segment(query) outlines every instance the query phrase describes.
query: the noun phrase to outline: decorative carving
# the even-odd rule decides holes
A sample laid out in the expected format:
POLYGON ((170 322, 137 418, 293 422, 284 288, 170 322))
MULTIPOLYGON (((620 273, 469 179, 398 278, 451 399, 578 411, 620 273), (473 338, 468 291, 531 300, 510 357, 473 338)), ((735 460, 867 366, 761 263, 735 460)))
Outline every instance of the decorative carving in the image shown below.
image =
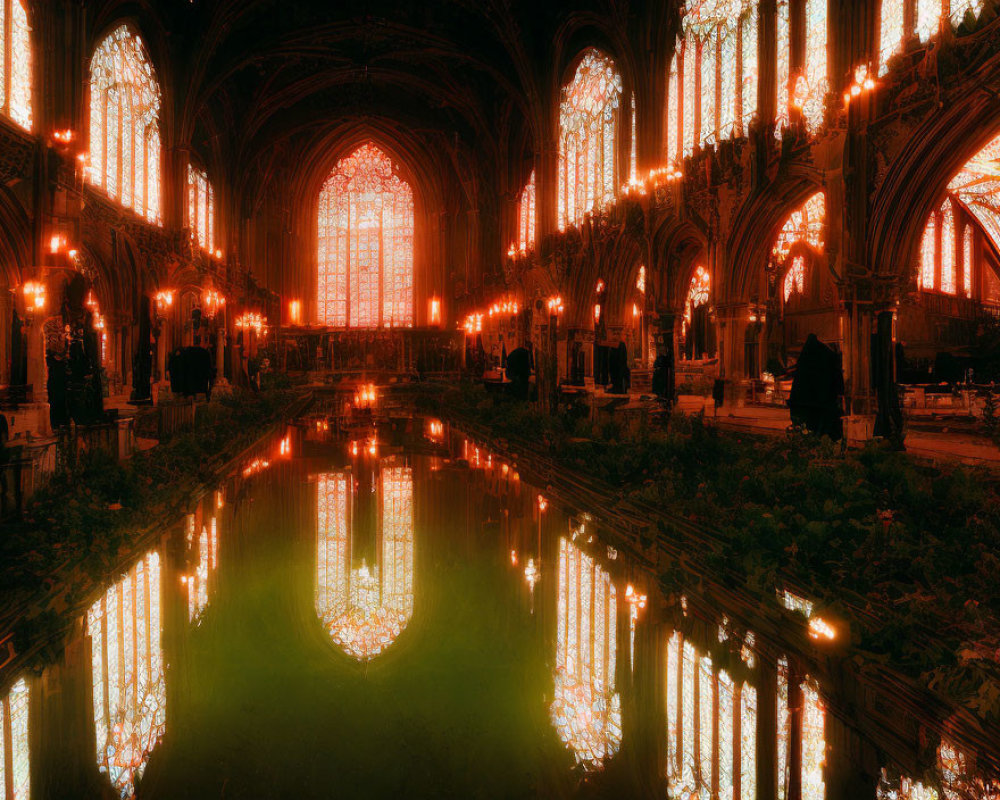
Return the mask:
POLYGON ((32 174, 36 150, 33 140, 25 134, 15 131, 7 122, 0 122, 0 183, 9 184, 18 180, 26 179, 32 174))

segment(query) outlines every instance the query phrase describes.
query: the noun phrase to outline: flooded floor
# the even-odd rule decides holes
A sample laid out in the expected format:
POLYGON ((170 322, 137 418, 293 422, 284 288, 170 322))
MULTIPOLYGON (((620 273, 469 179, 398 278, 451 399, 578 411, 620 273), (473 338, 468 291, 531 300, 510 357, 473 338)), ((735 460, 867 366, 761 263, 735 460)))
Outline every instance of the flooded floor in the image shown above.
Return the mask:
POLYGON ((246 458, 238 471, 93 603, 86 617, 79 664, 93 713, 92 783, 76 788, 53 776, 64 796, 93 796, 95 788, 148 798, 221 797, 566 797, 610 792, 611 764, 623 741, 620 684, 629 671, 630 627, 623 586, 572 541, 583 524, 552 506, 507 464, 434 420, 399 420, 384 430, 334 437, 319 418, 308 420, 246 458))

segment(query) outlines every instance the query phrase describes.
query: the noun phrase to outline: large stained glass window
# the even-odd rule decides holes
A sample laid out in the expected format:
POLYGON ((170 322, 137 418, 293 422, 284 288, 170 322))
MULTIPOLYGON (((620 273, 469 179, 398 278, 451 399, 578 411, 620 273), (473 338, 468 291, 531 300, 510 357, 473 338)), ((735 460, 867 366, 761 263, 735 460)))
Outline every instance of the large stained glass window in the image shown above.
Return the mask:
POLYGON ((97 47, 90 64, 90 132, 89 177, 94 184, 103 188, 109 196, 152 222, 159 222, 161 218, 160 187, 160 141, 159 120, 161 92, 142 40, 127 24, 112 31, 97 47))
POLYGON ((0 0, 0 40, 2 44, 2 56, 0 60, 0 112, 28 131, 32 129, 32 64, 31 30, 24 0, 0 0))
POLYGON ((1000 248, 1000 135, 989 142, 967 162, 949 183, 948 191, 980 224, 995 245, 1000 248))
POLYGON ((817 251, 824 250, 825 198, 824 192, 817 192, 808 199, 787 217, 780 230, 772 249, 772 256, 780 263, 784 263, 796 243, 803 243, 817 251))
POLYGON ((777 39, 777 48, 776 67, 777 89, 776 124, 775 134, 779 137, 782 126, 787 126, 790 120, 789 113, 791 70, 790 54, 791 48, 791 36, 789 0, 777 0, 776 7, 777 39))
POLYGON ((825 732, 825 708, 814 683, 808 679, 801 685, 802 705, 801 744, 801 800, 825 800, 825 786, 823 772, 826 757, 825 732))
POLYGON ((188 226, 191 232, 193 242, 211 254, 216 248, 216 221, 215 196, 213 187, 205 171, 199 169, 189 164, 188 169, 188 226))
POLYGON ((888 68, 888 60, 903 48, 906 37, 905 20, 907 0, 882 0, 880 10, 879 51, 879 74, 885 74, 888 68))
POLYGON ((778 659, 777 668, 777 766, 778 773, 777 780, 778 800, 787 800, 788 796, 789 770, 790 766, 790 742, 792 730, 789 702, 789 669, 787 659, 783 656, 778 659))
POLYGON ((801 295, 804 293, 805 271, 805 259, 800 255, 793 258, 791 265, 788 269, 783 282, 783 297, 786 304, 794 294, 801 295))
POLYGON ((829 89, 827 48, 828 36, 828 0, 805 0, 806 31, 805 52, 805 64, 797 83, 795 102, 801 107, 808 129, 813 132, 822 125, 824 117, 825 101, 829 89))
POLYGON ((160 560, 157 551, 148 554, 91 606, 87 615, 87 630, 91 641, 93 698, 98 765, 122 798, 131 797, 151 752, 165 732, 165 687, 161 639, 160 560))
POLYGON ((560 229, 580 222, 585 214, 600 208, 613 201, 619 180, 616 165, 616 136, 622 91, 622 81, 613 61, 596 49, 590 49, 584 55, 572 80, 563 88, 560 109, 558 220, 560 229))
POLYGON ((728 0, 720 3, 715 0, 689 0, 683 16, 683 38, 677 42, 668 82, 667 153, 669 160, 676 161, 691 153, 695 145, 713 143, 729 137, 743 135, 757 108, 757 54, 758 12, 755 0, 728 0))
POLYGON ((400 175, 394 162, 373 143, 367 143, 340 161, 326 181, 320 194, 318 220, 318 276, 317 299, 319 321, 326 325, 357 328, 410 327, 414 324, 413 298, 414 203, 411 187, 400 175))
POLYGON ((412 618, 414 603, 413 571, 414 557, 414 531, 412 474, 409 467, 394 465, 390 459, 381 463, 375 486, 379 507, 373 563, 369 564, 363 554, 366 550, 360 523, 355 524, 355 517, 362 513, 355 507, 355 482, 349 471, 320 476, 317 486, 317 516, 318 538, 316 604, 318 615, 335 643, 349 655, 361 661, 367 661, 377 656, 393 643, 412 618))
POLYGON ((518 236, 517 249, 522 255, 535 246, 535 223, 536 215, 535 192, 535 171, 533 170, 521 193, 518 203, 518 236))
POLYGON ((616 689, 617 627, 617 594, 609 573, 567 539, 561 538, 560 544, 558 583, 557 644, 554 698, 550 713, 558 734, 574 753, 577 762, 587 767, 596 767, 617 752, 621 744, 622 728, 620 697, 616 689))
POLYGON ((698 265, 693 274, 685 304, 684 317, 684 327, 691 325, 695 309, 708 303, 710 296, 711 282, 710 275, 704 266, 698 265))
POLYGON ((668 797, 686 799, 691 796, 716 797, 720 800, 752 800, 756 795, 756 690, 748 683, 737 684, 725 670, 715 667, 710 657, 675 632, 668 641, 666 680, 667 714, 667 765, 668 797), (713 789, 714 777, 718 774, 718 792, 713 789))
POLYGON ((29 710, 29 690, 25 679, 20 679, 11 688, 0 704, 0 797, 4 797, 8 800, 28 800, 30 791, 29 710))

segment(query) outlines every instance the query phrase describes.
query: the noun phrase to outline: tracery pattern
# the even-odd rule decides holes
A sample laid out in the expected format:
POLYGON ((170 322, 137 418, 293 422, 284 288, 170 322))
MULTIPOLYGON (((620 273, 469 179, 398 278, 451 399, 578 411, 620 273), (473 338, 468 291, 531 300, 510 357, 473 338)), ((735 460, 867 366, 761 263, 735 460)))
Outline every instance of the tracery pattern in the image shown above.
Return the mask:
POLYGON ((828 69, 828 37, 827 0, 805 0, 806 29, 805 65, 803 74, 799 77, 795 100, 802 110, 808 130, 814 131, 823 124, 826 94, 829 90, 828 69))
POLYGON ((90 130, 89 177, 94 184, 104 188, 108 196, 152 222, 160 222, 160 163, 161 153, 159 123, 161 92, 142 40, 128 25, 122 25, 109 34, 96 48, 90 67, 90 130))
MULTIPOLYGON (((939 209, 931 214, 925 227, 920 250, 920 267, 918 273, 918 287, 926 291, 938 291, 953 295, 957 293, 957 236, 953 198, 947 197, 939 209)), ((963 274, 963 292, 968 296, 963 274)))
POLYGON ((902 49, 905 39, 905 11, 906 0, 882 0, 880 10, 879 51, 879 75, 887 73, 889 59, 902 49))
POLYGON ((825 214, 825 196, 823 192, 817 192, 806 200, 804 204, 790 214, 783 224, 772 249, 772 254, 779 264, 785 262, 794 244, 802 242, 817 251, 823 251, 825 242, 824 236, 825 214))
POLYGON ((788 125, 790 119, 789 112, 790 91, 789 86, 791 80, 790 57, 790 38, 791 34, 789 0, 777 0, 776 11, 777 33, 777 55, 776 59, 777 75, 777 99, 775 136, 780 137, 781 128, 788 125))
POLYGON ((518 249, 520 253, 524 254, 535 246, 535 220, 536 214, 535 171, 533 170, 521 193, 518 204, 518 249))
POLYGON ((690 325, 693 317, 693 310, 709 302, 711 283, 710 275, 704 266, 698 265, 692 277, 685 305, 684 320, 686 325, 690 325))
POLYGON ((211 252, 215 251, 215 237, 216 233, 214 188, 209 180, 206 172, 188 164, 188 226, 191 231, 192 240, 204 250, 211 252))
POLYGON ((412 474, 410 467, 392 466, 390 460, 382 460, 378 485, 381 507, 378 552, 379 563, 370 566, 362 559, 360 566, 351 566, 354 562, 352 535, 354 483, 351 475, 345 472, 322 475, 318 481, 317 514, 318 542, 316 603, 317 613, 335 643, 348 654, 360 661, 372 660, 393 643, 412 618, 414 603, 413 576, 414 553, 413 496, 412 474))
POLYGON ((725 670, 715 668, 709 655, 699 652, 691 642, 682 640, 682 635, 674 631, 667 645, 667 665, 665 687, 667 702, 667 769, 668 797, 674 800, 687 800, 690 796, 716 797, 722 800, 750 800, 756 796, 756 690, 748 683, 737 684, 725 670), (718 773, 718 793, 713 788, 714 777, 718 773), (737 720, 740 733, 736 736, 737 720))
POLYGON ((161 638, 160 559, 154 550, 137 563, 122 580, 110 587, 104 595, 92 605, 87 614, 87 630, 91 641, 94 714, 98 764, 123 799, 134 795, 136 779, 141 776, 150 754, 165 732, 166 701, 161 638))
POLYGON ((414 204, 412 190, 389 157, 373 143, 367 143, 339 161, 320 192, 318 220, 318 280, 317 301, 319 322, 338 327, 374 328, 379 327, 409 327, 413 326, 413 272, 414 204))
POLYGON ((777 669, 777 736, 778 800, 786 800, 788 793, 790 743, 791 733, 791 720, 789 708, 789 682, 788 663, 786 658, 783 656, 778 658, 777 669))
POLYGON ((26 681, 22 678, 13 685, 0 704, 0 795, 10 800, 28 800, 30 792, 29 702, 29 690, 26 681), (6 793, 8 779, 13 790, 13 794, 6 793), (5 740, 9 728, 9 747, 5 740))
POLYGON ((557 643, 554 698, 550 711, 551 718, 559 736, 572 750, 578 763, 593 769, 617 752, 621 744, 622 730, 621 706, 615 678, 617 651, 617 594, 609 573, 567 539, 560 540, 557 622, 557 643))
POLYGON ((961 203, 963 207, 976 218, 996 247, 1000 247, 1000 136, 997 136, 983 147, 979 152, 970 159, 948 184, 948 192, 961 203))
POLYGON ((559 192, 558 215, 560 230, 580 222, 585 214, 596 210, 613 201, 618 183, 615 154, 618 109, 621 101, 622 81, 613 61, 596 49, 590 49, 584 55, 572 80, 563 88, 560 106, 559 192))
POLYGON ((28 131, 32 130, 32 57, 31 34, 26 7, 23 0, 0 0, 0 76, 0 112, 28 131))
POLYGON ((801 800, 825 800, 825 786, 823 774, 823 768, 825 761, 825 710, 815 684, 808 679, 801 685, 802 701, 801 758, 802 762, 801 783, 801 800))
POLYGON ((668 84, 667 147, 668 159, 678 161, 692 152, 695 144, 706 144, 745 134, 747 126, 757 109, 757 47, 758 13, 755 0, 689 0, 684 13, 682 35, 676 46, 668 84))

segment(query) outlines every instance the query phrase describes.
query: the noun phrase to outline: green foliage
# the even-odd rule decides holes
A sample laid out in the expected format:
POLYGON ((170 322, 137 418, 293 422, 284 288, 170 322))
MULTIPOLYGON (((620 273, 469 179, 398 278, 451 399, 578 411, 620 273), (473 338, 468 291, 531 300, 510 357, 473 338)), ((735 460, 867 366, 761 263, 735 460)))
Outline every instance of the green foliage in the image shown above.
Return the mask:
MULTIPOLYGON (((606 481, 627 496, 650 503, 716 532, 721 544, 699 555, 702 565, 723 575, 735 570, 737 579, 771 597, 778 582, 787 579, 804 588, 820 608, 828 608, 850 622, 853 647, 867 658, 881 660, 990 719, 1000 720, 1000 553, 1000 487, 992 473, 960 466, 926 466, 886 445, 872 444, 860 451, 843 453, 828 440, 801 433, 781 437, 722 432, 699 417, 671 416, 658 426, 640 426, 630 433, 615 425, 543 415, 528 408, 478 404, 476 393, 467 388, 462 393, 437 393, 436 408, 491 427, 497 434, 538 450, 566 467, 606 481), (973 663, 960 654, 980 653, 973 663)), ((689 590, 697 577, 676 572, 660 578, 667 592, 689 590)), ((678 537, 669 525, 661 528, 661 536, 678 537)))

